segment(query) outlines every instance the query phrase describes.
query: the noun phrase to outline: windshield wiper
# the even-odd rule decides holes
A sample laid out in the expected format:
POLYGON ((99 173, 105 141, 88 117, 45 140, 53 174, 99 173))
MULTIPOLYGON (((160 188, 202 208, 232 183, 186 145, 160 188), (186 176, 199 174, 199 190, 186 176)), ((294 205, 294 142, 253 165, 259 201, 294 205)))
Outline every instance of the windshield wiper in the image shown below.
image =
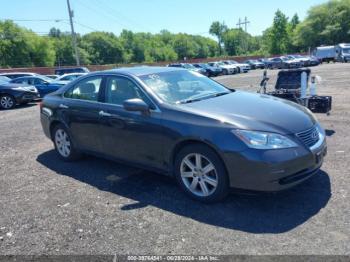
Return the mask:
POLYGON ((191 98, 177 101, 176 104, 183 104, 190 103, 203 100, 205 99, 214 98, 212 97, 217 97, 231 93, 229 92, 218 92, 220 93, 205 94, 207 95, 197 97, 195 98, 191 98))

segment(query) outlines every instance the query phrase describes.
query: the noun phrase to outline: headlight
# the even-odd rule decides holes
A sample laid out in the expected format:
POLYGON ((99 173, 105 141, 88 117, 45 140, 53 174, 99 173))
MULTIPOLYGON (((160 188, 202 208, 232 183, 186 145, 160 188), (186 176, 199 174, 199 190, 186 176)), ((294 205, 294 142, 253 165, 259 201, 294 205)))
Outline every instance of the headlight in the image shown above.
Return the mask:
POLYGON ((289 148, 298 147, 298 145, 294 142, 288 138, 282 135, 273 133, 263 132, 258 131, 238 130, 232 130, 233 133, 245 143, 248 147, 258 149, 276 149, 289 148))

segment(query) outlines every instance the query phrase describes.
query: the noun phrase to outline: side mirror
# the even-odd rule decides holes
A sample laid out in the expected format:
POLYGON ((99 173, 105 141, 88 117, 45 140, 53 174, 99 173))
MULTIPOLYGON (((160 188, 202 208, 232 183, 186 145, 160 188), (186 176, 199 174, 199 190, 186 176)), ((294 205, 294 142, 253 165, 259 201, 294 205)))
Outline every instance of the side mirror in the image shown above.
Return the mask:
POLYGON ((148 112, 150 109, 149 105, 148 105, 142 100, 138 98, 134 98, 136 99, 131 99, 124 101, 123 106, 125 110, 130 111, 148 112))

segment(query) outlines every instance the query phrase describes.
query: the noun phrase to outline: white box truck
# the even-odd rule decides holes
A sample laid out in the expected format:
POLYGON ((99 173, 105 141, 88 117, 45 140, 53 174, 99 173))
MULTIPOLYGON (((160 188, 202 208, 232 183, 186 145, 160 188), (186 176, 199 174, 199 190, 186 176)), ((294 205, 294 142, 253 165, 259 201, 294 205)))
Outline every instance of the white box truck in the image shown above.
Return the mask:
POLYGON ((328 62, 333 61, 334 63, 336 56, 336 51, 335 46, 319 46, 321 47, 317 47, 314 52, 314 56, 318 58, 320 62, 325 62, 330 63, 328 62))
POLYGON ((339 44, 335 47, 336 55, 336 61, 341 62, 350 62, 350 44, 348 43, 341 43, 343 44, 339 44))

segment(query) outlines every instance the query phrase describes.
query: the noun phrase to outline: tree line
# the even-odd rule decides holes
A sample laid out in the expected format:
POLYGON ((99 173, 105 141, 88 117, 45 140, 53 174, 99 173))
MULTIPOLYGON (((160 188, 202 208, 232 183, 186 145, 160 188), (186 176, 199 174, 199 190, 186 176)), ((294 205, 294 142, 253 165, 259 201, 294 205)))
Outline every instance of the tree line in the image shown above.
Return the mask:
MULTIPOLYGON (((146 63, 183 60, 185 58, 205 58, 209 57, 251 55, 264 56, 289 53, 304 52, 320 45, 335 44, 343 42, 350 42, 350 0, 331 0, 326 3, 312 7, 302 22, 296 13, 291 19, 277 9, 271 26, 265 30, 261 36, 253 36, 241 29, 229 28, 223 23, 218 21, 213 22, 208 32, 218 40, 207 37, 182 33, 173 34, 165 29, 156 34, 146 33, 136 33, 124 29, 119 36, 108 32, 93 32, 83 35, 77 35, 78 48, 81 64, 87 65, 92 64, 146 63)), ((29 30, 20 26, 9 20, 0 22, 0 67, 61 66, 75 64, 75 60, 70 32, 61 32, 58 28, 52 28, 47 36, 40 36, 29 30)))

